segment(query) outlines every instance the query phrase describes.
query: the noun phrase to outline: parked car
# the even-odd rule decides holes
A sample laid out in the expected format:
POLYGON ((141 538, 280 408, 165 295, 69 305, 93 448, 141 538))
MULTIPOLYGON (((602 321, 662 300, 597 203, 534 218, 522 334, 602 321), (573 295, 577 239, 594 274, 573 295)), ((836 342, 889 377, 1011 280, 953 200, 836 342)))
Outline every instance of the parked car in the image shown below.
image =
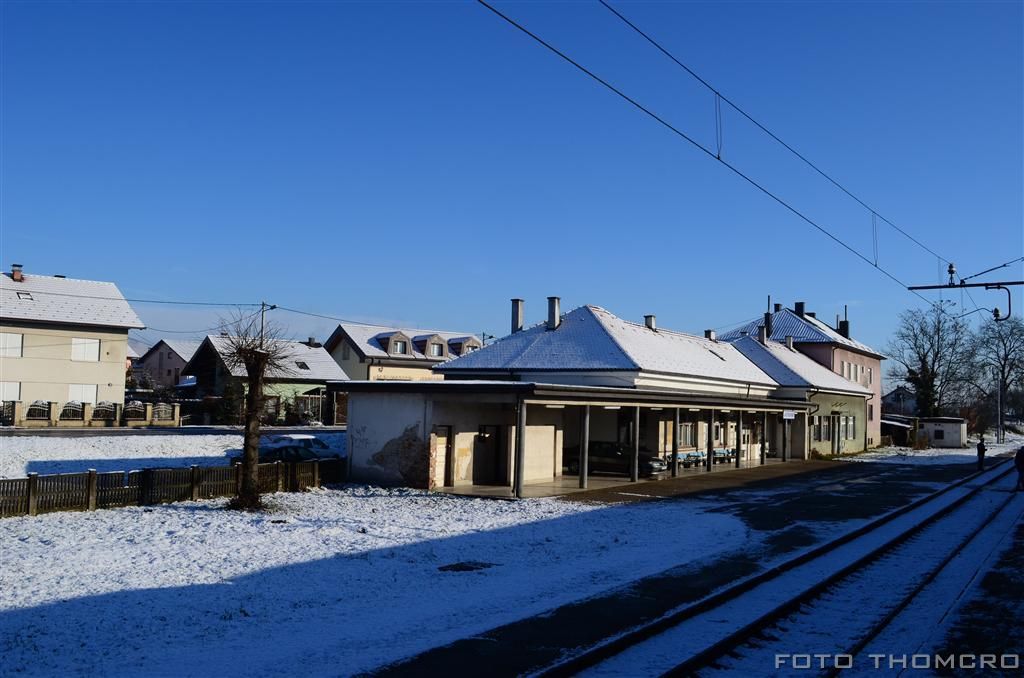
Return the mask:
POLYGON ((278 434, 267 436, 260 446, 260 451, 284 447, 300 447, 312 450, 317 452, 322 456, 326 454, 332 454, 342 457, 346 456, 345 451, 332 448, 314 435, 306 434, 278 434))
MULTIPOLYGON (((588 468, 589 472, 604 472, 630 474, 633 450, 629 444, 603 441, 591 441, 589 445, 588 468)), ((665 461, 645 450, 639 450, 639 475, 647 476, 666 471, 668 467, 665 461)), ((579 474, 579 446, 564 449, 563 456, 568 473, 573 474, 579 474)))
POLYGON ((342 455, 324 445, 324 449, 295 445, 286 445, 269 448, 260 448, 259 455, 259 463, 269 463, 278 461, 287 462, 302 462, 320 460, 339 460, 343 459, 342 455))

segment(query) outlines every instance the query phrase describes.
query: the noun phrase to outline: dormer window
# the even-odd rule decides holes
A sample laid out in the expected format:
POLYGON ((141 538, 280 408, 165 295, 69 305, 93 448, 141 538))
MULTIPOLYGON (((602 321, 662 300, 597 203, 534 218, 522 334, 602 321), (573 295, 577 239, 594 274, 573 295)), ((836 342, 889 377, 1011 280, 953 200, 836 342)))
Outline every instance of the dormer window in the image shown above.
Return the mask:
POLYGON ((302 361, 296 361, 296 365, 299 369, 304 370, 308 370, 310 369, 307 363, 302 361))
POLYGON ((396 340, 392 342, 392 348, 391 353, 401 355, 407 354, 407 342, 403 340, 396 340))
POLYGON ((17 292, 18 299, 23 300, 34 300, 30 292, 17 292))

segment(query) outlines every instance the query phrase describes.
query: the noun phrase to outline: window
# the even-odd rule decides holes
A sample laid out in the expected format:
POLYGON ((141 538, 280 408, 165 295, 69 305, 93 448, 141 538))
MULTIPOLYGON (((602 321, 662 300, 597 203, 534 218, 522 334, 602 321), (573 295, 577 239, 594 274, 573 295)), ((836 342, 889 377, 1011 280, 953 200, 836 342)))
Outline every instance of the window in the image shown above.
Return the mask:
POLYGON ((831 417, 821 417, 822 429, 822 441, 832 441, 832 435, 831 431, 832 427, 831 423, 832 419, 831 417))
POLYGON ((685 447, 693 447, 696 445, 695 426, 693 423, 680 423, 680 446, 685 447))
POLYGON ((17 298, 21 300, 33 300, 31 293, 27 292, 17 292, 17 298))
POLYGON ((68 400, 95 404, 97 400, 97 394, 98 386, 94 384, 69 384, 68 400))
POLYGON ((397 354, 406 354, 406 342, 403 340, 395 340, 392 345, 392 353, 397 354))
POLYGON ((82 361, 99 362, 100 339, 82 338, 74 337, 72 340, 72 361, 82 361))
POLYGON ((933 433, 933 440, 944 440, 944 433, 945 433, 944 429, 935 429, 933 433))
POLYGON ((819 416, 814 416, 812 420, 813 440, 819 442, 823 440, 822 435, 822 421, 823 417, 819 416))
POLYGON ((296 361, 296 366, 300 369, 304 370, 308 370, 310 369, 307 363, 302 361, 296 361))
POLYGON ((430 355, 433 357, 443 357, 444 353, 444 348, 442 344, 438 343, 430 343, 430 355))
POLYGON ((869 385, 873 384, 873 368, 869 367, 867 369, 867 375, 868 379, 867 380, 869 385))
POLYGON ((15 333, 6 333, 0 333, 0 357, 22 357, 22 349, 23 335, 15 333))
POLYGON ((848 439, 856 439, 857 436, 856 431, 856 416, 850 416, 848 423, 848 439))
POLYGON ((171 376, 171 370, 169 369, 167 369, 166 374, 166 376, 171 376))
POLYGON ((874 421, 874 408, 873 404, 868 404, 868 421, 874 421))
POLYGON ((351 353, 349 343, 345 342, 342 347, 342 360, 349 360, 351 357, 351 353))
POLYGON ((12 382, 4 381, 0 383, 0 401, 16 401, 20 400, 20 382, 12 382))

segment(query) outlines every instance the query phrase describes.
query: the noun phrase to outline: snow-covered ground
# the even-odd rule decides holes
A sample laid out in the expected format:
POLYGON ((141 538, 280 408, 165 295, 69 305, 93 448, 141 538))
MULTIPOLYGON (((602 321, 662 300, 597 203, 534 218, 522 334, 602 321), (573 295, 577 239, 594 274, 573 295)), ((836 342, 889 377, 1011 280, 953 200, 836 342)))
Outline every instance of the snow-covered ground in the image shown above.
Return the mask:
MULTIPOLYGON (((878 448, 865 453, 840 458, 845 461, 908 464, 957 464, 977 462, 976 437, 971 440, 971 446, 964 448, 929 448, 921 450, 897 446, 878 448)), ((994 442, 994 435, 986 435, 987 457, 1009 452, 1014 452, 1024 444, 1024 436, 1007 432, 1005 436, 1005 443, 999 444, 994 442)))
POLYGON ((413 491, 348 486, 299 494, 270 495, 273 511, 254 515, 227 511, 216 501, 0 520, 0 659, 4 673, 132 675, 267 675, 281 672, 350 675, 679 565, 704 559, 755 539, 739 518, 711 510, 718 504, 693 500, 608 506, 544 499, 513 502, 464 498, 413 491), (445 571, 444 566, 472 561, 483 565, 475 571, 445 571))
MULTIPOLYGON (((8 436, 0 437, 0 478, 24 477, 29 471, 42 474, 79 472, 91 469, 99 471, 126 471, 153 467, 210 466, 226 465, 230 455, 239 453, 242 445, 242 434, 222 435, 181 434, 162 435, 128 435, 8 436)), ((334 449, 344 449, 345 432, 314 434, 334 449)))

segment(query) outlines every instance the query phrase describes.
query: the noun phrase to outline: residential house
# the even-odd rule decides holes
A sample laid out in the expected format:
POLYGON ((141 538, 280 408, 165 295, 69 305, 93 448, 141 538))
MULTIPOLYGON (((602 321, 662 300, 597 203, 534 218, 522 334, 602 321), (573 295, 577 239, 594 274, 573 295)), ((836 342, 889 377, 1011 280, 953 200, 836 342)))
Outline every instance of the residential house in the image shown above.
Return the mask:
POLYGON ((138 361, 135 372, 136 382, 140 384, 148 383, 150 388, 159 389, 168 389, 177 386, 181 381, 181 376, 185 366, 193 356, 202 342, 194 340, 165 339, 159 341, 145 352, 138 361))
MULTIPOLYGON (((282 421, 309 417, 323 421, 323 397, 327 383, 346 381, 347 377, 323 346, 311 339, 306 342, 291 341, 283 342, 285 355, 283 368, 267 372, 264 382, 264 402, 266 418, 271 421, 282 421)), ((237 364, 228 357, 230 337, 209 335, 203 340, 182 370, 182 375, 195 376, 195 388, 197 396, 235 399, 240 413, 246 387, 247 372, 244 365, 237 364)))
POLYGON ((881 398, 882 406, 882 413, 907 416, 914 416, 917 412, 917 408, 916 393, 911 389, 905 386, 901 385, 890 391, 881 398))
POLYGON ((402 381, 443 379, 441 375, 432 372, 432 368, 438 364, 481 348, 482 344, 479 338, 468 333, 423 329, 389 327, 346 322, 339 325, 325 343, 325 347, 350 380, 393 380, 402 381))
POLYGON ((25 273, 20 265, 14 265, 9 273, 0 274, 0 401, 19 403, 18 407, 5 405, 6 419, 18 423, 30 415, 44 422, 55 421, 69 402, 75 403, 76 416, 82 416, 81 404, 93 405, 103 403, 124 404, 128 335, 129 329, 142 329, 144 325, 114 283, 25 273))
POLYGON ((848 319, 837 322, 837 327, 833 328, 816 317, 816 313, 807 311, 805 302, 796 302, 793 309, 783 308, 781 304, 774 304, 774 311, 765 313, 763 318, 740 327, 722 335, 725 340, 733 340, 743 336, 757 336, 762 327, 766 328, 767 338, 772 341, 787 343, 791 341, 795 349, 847 380, 869 389, 873 394, 867 403, 867 420, 864 428, 868 447, 878 446, 881 441, 880 423, 881 391, 881 362, 885 357, 867 345, 852 338, 848 319))
POLYGON ((730 342, 719 341, 711 330, 701 337, 659 328, 652 314, 642 323, 628 322, 597 306, 582 306, 562 315, 558 297, 550 297, 547 322, 524 328, 522 300, 512 300, 512 333, 479 350, 469 352, 433 367, 445 380, 408 382, 354 381, 328 387, 349 392, 349 460, 351 478, 429 488, 497 486, 521 497, 531 483, 574 482, 586 487, 590 454, 595 445, 632 450, 628 476, 637 480, 640 452, 671 459, 677 454, 694 461, 692 468, 712 469, 716 461, 742 466, 809 456, 806 416, 820 410, 810 380, 781 385, 730 342), (579 474, 570 473, 578 457, 579 474))

